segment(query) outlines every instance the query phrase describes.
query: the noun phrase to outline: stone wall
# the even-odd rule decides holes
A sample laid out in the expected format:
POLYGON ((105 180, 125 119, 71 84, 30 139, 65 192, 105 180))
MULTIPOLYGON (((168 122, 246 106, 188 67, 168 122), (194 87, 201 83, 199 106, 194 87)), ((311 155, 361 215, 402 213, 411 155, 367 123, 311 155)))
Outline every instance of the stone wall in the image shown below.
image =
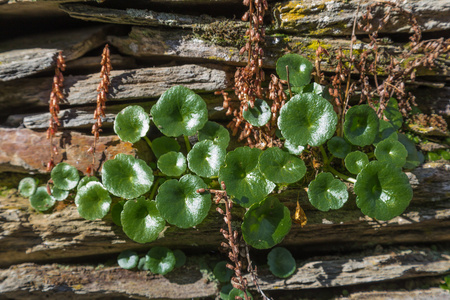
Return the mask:
MULTIPOLYGON (((131 103, 140 105, 148 111, 162 93, 172 86, 182 84, 199 93, 207 103, 211 119, 226 124, 227 119, 221 105, 222 97, 213 95, 216 90, 232 90, 235 67, 245 65, 245 58, 238 54, 247 25, 239 20, 245 9, 240 0, 218 0, 52 1, 0 0, 0 148, 0 299, 38 299, 48 297, 62 299, 126 299, 172 299, 213 298, 218 295, 219 284, 210 278, 214 262, 227 258, 217 251, 222 238, 219 232, 223 222, 214 210, 202 224, 189 230, 167 228, 163 237, 147 246, 129 240, 108 216, 103 220, 88 221, 81 218, 74 205, 58 206, 53 213, 36 213, 15 189, 20 179, 31 174, 46 180, 45 164, 49 158, 49 145, 45 135, 49 117, 48 104, 52 81, 55 54, 62 50, 67 62, 64 91, 66 98, 60 113, 62 124, 57 140, 61 148, 57 161, 67 161, 83 172, 91 161, 87 152, 94 138, 89 134, 96 100, 96 89, 99 79, 101 49, 108 42, 112 52, 111 88, 96 160, 99 164, 119 153, 133 154, 146 160, 152 160, 146 145, 122 143, 113 133, 112 126, 116 113, 131 103), (168 275, 161 276, 119 269, 114 260, 118 253, 129 248, 144 254, 153 244, 184 250, 188 256, 187 265, 168 275)), ((450 240, 450 164, 443 162, 428 163, 408 173, 414 192, 414 199, 404 214, 387 222, 376 221, 362 215, 353 202, 338 211, 323 213, 309 205, 303 190, 289 190, 280 194, 280 199, 293 212, 298 198, 308 217, 308 224, 303 228, 295 225, 281 245, 290 249, 297 259, 298 271, 286 281, 271 276, 265 262, 266 252, 251 251, 260 270, 261 287, 276 299, 320 298, 363 299, 445 299, 450 295, 437 287, 444 275, 450 273, 450 254, 447 250, 450 240)), ((318 45, 332 52, 340 47, 349 49, 352 24, 358 0, 304 0, 300 1, 269 1, 271 11, 266 16, 267 33, 264 68, 273 73, 276 60, 286 52, 299 53, 313 59, 318 45)), ((437 113, 450 121, 449 57, 442 56, 434 69, 418 69, 416 81, 406 86, 416 95, 419 108, 426 113, 437 113)), ((416 14, 425 38, 448 37, 450 30, 450 1, 410 0, 401 5, 416 14)), ((407 45, 409 28, 406 18, 394 14, 382 33, 383 41, 379 52, 397 53, 407 45)), ((354 48, 357 57, 370 41, 358 30, 354 48)), ((329 76, 335 67, 335 61, 323 61, 321 68, 329 76)), ((379 76, 383 76, 387 61, 381 61, 379 76)), ((362 0, 361 11, 372 2, 362 0)), ((384 14, 380 7, 375 16, 384 14)), ((444 148, 449 145, 437 144, 433 146, 444 148)), ((236 217, 243 211, 235 210, 236 217)))

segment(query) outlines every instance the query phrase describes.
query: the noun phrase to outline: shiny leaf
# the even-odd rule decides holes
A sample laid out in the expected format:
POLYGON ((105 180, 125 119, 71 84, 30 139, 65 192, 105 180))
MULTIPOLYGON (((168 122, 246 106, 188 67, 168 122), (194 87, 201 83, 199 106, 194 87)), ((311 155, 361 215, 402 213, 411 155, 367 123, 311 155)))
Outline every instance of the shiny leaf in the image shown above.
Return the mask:
POLYGON ((172 271, 175 266, 176 262, 176 258, 171 250, 165 247, 152 247, 148 252, 146 256, 146 266, 152 273, 164 275, 172 271))
POLYGON ((146 135, 150 127, 150 117, 141 106, 133 105, 128 106, 118 113, 114 122, 114 131, 119 137, 123 141, 134 143, 140 140, 140 138, 146 135))
POLYGON ((165 154, 174 151, 172 152, 177 152, 180 150, 180 146, 178 142, 174 139, 165 136, 154 139, 152 142, 152 150, 157 158, 158 158, 165 154))
POLYGON ((93 181, 88 183, 77 192, 75 199, 75 203, 79 212, 80 216, 88 220, 92 220, 99 219, 103 218, 109 211, 111 202, 111 198, 108 192, 101 183, 93 181))
POLYGON ((350 173, 354 174, 358 174, 369 162, 368 155, 360 151, 355 151, 348 154, 345 159, 345 166, 350 173))
POLYGON ((360 146, 364 146, 369 145, 373 143, 378 133, 379 129, 379 120, 374 110, 370 106, 365 104, 366 105, 360 105, 354 106, 348 110, 345 117, 344 128, 344 134, 348 141, 354 145, 360 146))
POLYGON ((338 179, 335 179, 331 173, 324 172, 319 174, 318 174, 316 178, 309 184, 308 189, 308 194, 309 200, 312 205, 318 209, 322 211, 327 211, 331 209, 338 209, 342 207, 348 199, 348 195, 347 186, 343 182, 338 179))
POLYGON ((220 124, 214 122, 208 121, 202 129, 198 131, 198 140, 201 141, 207 140, 211 140, 216 144, 221 147, 225 149, 228 145, 230 141, 230 135, 227 129, 221 125, 218 125, 220 124))
POLYGON ((37 188, 35 193, 29 198, 30 203, 33 208, 38 211, 45 211, 49 209, 54 205, 56 200, 51 196, 47 193, 47 188, 43 186, 37 188))
POLYGON ((311 74, 313 67, 312 63, 306 58, 297 54, 287 54, 278 59, 276 66, 276 71, 281 80, 287 80, 287 76, 286 65, 289 69, 289 80, 291 85, 295 87, 300 87, 306 85, 310 82, 311 74))
POLYGON ((65 190, 69 190, 76 187, 80 178, 78 171, 75 167, 63 162, 57 165, 52 169, 51 173, 51 177, 55 186, 58 188, 65 190))
POLYGON ((248 103, 248 109, 243 111, 243 115, 244 119, 248 121, 251 125, 258 127, 263 126, 268 123, 272 115, 270 106, 263 100, 261 99, 257 99, 256 98, 253 109, 248 103))
POLYGON ((269 253, 267 258, 270 271, 276 276, 280 278, 286 278, 290 276, 295 272, 296 268, 296 264, 295 260, 289 250, 282 247, 274 247, 269 253))
POLYGON ((383 161, 396 166, 401 167, 406 163, 406 157, 408 156, 408 152, 401 142, 394 140, 388 139, 380 142, 377 145, 374 152, 375 156, 379 161, 383 161))
POLYGON ((186 158, 184 156, 181 152, 169 152, 165 154, 164 154, 158 159, 157 164, 159 170, 163 173, 168 176, 175 176, 177 177, 182 175, 185 171, 187 166, 186 162, 186 158))
POLYGON ((296 182, 301 179, 305 175, 306 171, 306 167, 304 161, 284 151, 277 147, 276 147, 266 149, 260 156, 259 159, 259 168, 262 174, 268 179, 273 182, 278 183, 292 183, 296 182))
POLYGON ((20 181, 18 186, 18 190, 21 195, 25 197, 29 197, 33 195, 35 192, 37 188, 37 183, 35 179, 31 177, 28 177, 24 178, 20 181))
POLYGON ((328 140, 327 145, 328 149, 335 157, 340 158, 345 158, 351 151, 351 145, 343 138, 341 137, 335 136, 328 140))
POLYGON ((195 144, 194 146, 188 154, 187 158, 189 165, 189 169, 198 175, 202 177, 208 177, 217 176, 220 168, 223 164, 225 160, 225 149, 216 144, 210 140, 205 140, 195 144))

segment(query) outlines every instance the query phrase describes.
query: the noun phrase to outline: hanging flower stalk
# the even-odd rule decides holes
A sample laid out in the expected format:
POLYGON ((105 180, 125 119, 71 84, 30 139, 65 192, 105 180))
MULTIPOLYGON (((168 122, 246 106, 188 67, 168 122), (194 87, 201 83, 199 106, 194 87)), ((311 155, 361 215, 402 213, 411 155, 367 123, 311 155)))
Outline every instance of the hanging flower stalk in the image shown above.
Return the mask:
POLYGON ((103 51, 102 55, 101 66, 102 66, 100 74, 101 80, 97 88, 97 106, 94 112, 94 116, 95 122, 92 127, 91 131, 94 136, 94 145, 89 148, 88 152, 92 154, 92 164, 87 168, 86 173, 92 175, 95 163, 95 153, 97 142, 99 138, 99 135, 102 130, 102 117, 106 117, 105 112, 107 96, 110 83, 110 72, 112 68, 110 58, 110 52, 108 44, 106 44, 103 51))
POLYGON ((55 157, 58 153, 57 147, 53 142, 53 138, 58 130, 58 127, 61 125, 58 116, 60 109, 59 105, 60 101, 64 99, 62 92, 64 78, 62 72, 66 68, 65 61, 62 55, 62 51, 61 50, 56 58, 56 62, 55 73, 53 80, 49 103, 49 110, 50 114, 49 127, 47 131, 47 139, 50 139, 50 154, 51 152, 50 160, 47 164, 47 172, 51 171, 55 165, 54 161, 55 157))

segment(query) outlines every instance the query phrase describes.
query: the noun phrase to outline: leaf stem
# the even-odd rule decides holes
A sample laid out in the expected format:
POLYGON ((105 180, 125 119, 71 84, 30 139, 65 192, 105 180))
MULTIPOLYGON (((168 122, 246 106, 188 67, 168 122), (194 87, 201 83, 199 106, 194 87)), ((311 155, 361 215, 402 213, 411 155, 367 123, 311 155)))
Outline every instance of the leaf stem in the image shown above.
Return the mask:
POLYGON ((329 160, 325 150, 321 144, 319 147, 319 148, 323 157, 325 167, 326 166, 329 164, 329 160))
POLYGON ((183 136, 185 141, 187 152, 188 153, 190 152, 191 148, 190 142, 188 136, 184 135, 183 136))
POLYGON ((159 186, 159 182, 164 178, 158 178, 152 187, 152 188, 149 199, 154 200, 154 197, 159 186))
POLYGON ((148 137, 146 136, 143 137, 145 141, 146 141, 153 153, 154 155, 153 146, 152 148, 152 143, 148 137))
POLYGON ((293 97, 290 84, 289 79, 290 81, 289 74, 289 67, 290 66, 286 65, 287 83, 290 96, 291 99, 293 97))
POLYGON ((342 179, 352 183, 356 183, 356 179, 341 173, 337 171, 337 170, 330 166, 327 166, 327 170, 328 170, 335 175, 342 179))

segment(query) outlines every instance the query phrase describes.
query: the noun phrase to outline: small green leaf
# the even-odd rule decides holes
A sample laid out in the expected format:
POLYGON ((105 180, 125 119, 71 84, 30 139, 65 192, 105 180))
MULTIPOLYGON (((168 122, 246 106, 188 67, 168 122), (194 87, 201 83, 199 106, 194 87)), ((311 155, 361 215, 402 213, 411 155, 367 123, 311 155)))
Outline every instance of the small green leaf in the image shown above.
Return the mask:
POLYGON ((305 148, 305 146, 302 146, 293 144, 288 140, 286 140, 284 144, 284 146, 288 151, 290 153, 294 155, 300 155, 303 151, 305 148))
POLYGON ((154 122, 162 133, 167 136, 177 137, 181 135, 190 136, 195 135, 196 132, 202 128, 207 121, 208 117, 207 105, 201 97, 186 87, 180 86, 174 86, 162 94, 158 101, 151 109, 151 113, 154 122))
POLYGON ((159 170, 163 173, 168 176, 173 176, 177 177, 182 175, 185 171, 187 166, 186 162, 186 158, 184 156, 181 152, 169 152, 167 153, 162 155, 158 160, 157 165, 159 170))
POLYGON ((378 133, 379 129, 379 120, 376 113, 369 105, 365 104, 366 105, 360 105, 354 106, 348 110, 345 117, 344 128, 344 134, 348 141, 354 145, 360 146, 364 146, 369 145, 373 143, 378 133))
POLYGON ((136 267, 137 267, 139 261, 139 257, 136 252, 130 250, 126 250, 122 252, 118 255, 117 261, 119 266, 124 269, 132 269, 136 267))
POLYGON ((273 182, 278 183, 292 183, 296 182, 302 178, 306 173, 306 167, 304 161, 284 151, 277 147, 267 148, 260 156, 259 159, 259 168, 262 174, 268 179, 273 182))
POLYGON ((180 146, 178 142, 174 139, 165 136, 154 139, 152 142, 152 150, 157 158, 158 158, 165 154, 174 151, 172 152, 177 152, 180 150, 180 146))
POLYGON ((327 211, 331 209, 339 209, 345 204, 348 199, 348 195, 347 186, 343 182, 338 179, 335 179, 333 175, 327 172, 323 172, 318 175, 308 186, 308 194, 309 200, 312 205, 318 209, 322 211, 327 211))
POLYGON ((390 98, 383 113, 385 117, 389 120, 389 123, 393 126, 394 130, 397 130, 401 128, 403 123, 403 117, 401 113, 398 108, 398 104, 396 99, 394 98, 390 98))
POLYGON ((358 174, 357 181, 354 186, 354 191, 357 196, 356 203, 363 213, 372 218, 380 220, 389 220, 401 214, 408 206, 412 198, 413 193, 407 175, 403 173, 399 167, 391 166, 384 162, 376 161, 372 161, 358 174))
POLYGON ((234 273, 234 271, 226 267, 227 263, 227 261, 219 261, 215 266, 213 271, 215 278, 221 282, 229 282, 234 273))
POLYGON ((149 271, 149 270, 146 264, 146 256, 140 258, 137 266, 138 270, 143 271, 149 271))
MULTIPOLYGON (((229 293, 228 299, 231 300, 233 300, 237 298, 235 297, 240 297, 241 299, 245 299, 245 296, 243 291, 239 289, 235 288, 233 288, 229 293)), ((246 293, 250 300, 253 300, 253 297, 249 291, 246 291, 246 293)))
POLYGON ((312 63, 306 58, 297 54, 287 54, 279 58, 276 64, 276 71, 281 80, 287 80, 287 76, 286 65, 289 69, 289 81, 292 86, 296 87, 300 87, 306 85, 310 82, 311 74, 313 67, 312 63))
POLYGON ((47 188, 43 186, 37 188, 35 193, 29 198, 30 203, 33 208, 38 211, 45 211, 49 209, 54 205, 56 200, 51 196, 47 193, 47 188))
POLYGON ((154 247, 149 250, 146 256, 146 266, 152 273, 164 275, 172 271, 175 266, 176 262, 176 258, 171 250, 165 247, 154 247))
POLYGON ((182 266, 186 263, 186 256, 183 251, 182 251, 178 249, 176 250, 174 250, 173 253, 175 257, 176 261, 175 266, 175 268, 178 268, 182 266))
POLYGON ((200 177, 188 174, 181 177, 179 181, 174 179, 166 181, 159 187, 159 191, 156 200, 157 207, 160 212, 162 217, 169 223, 177 226, 181 228, 188 228, 200 224, 207 215, 211 205, 211 199, 210 194, 206 193, 202 194, 197 193, 197 189, 203 188, 207 188, 207 186, 200 177))
POLYGON ((369 162, 368 156, 364 153, 360 151, 355 151, 348 154, 345 159, 345 166, 350 173, 354 174, 358 174, 369 162))
POLYGON ((427 160, 432 161, 436 161, 440 159, 441 159, 440 155, 434 152, 428 152, 427 155, 427 160))
POLYGON ((223 300, 229 300, 229 294, 233 288, 234 287, 230 284, 227 284, 223 286, 220 292, 220 299, 223 300))
POLYGON ((187 158, 189 165, 189 169, 198 175, 202 177, 208 177, 217 176, 220 168, 223 164, 225 160, 225 149, 216 144, 210 140, 205 140, 195 144, 194 146, 188 154, 187 158))
POLYGON ((387 139, 378 143, 374 152, 375 156, 379 161, 383 161, 396 166, 401 167, 406 163, 406 158, 408 154, 406 149, 403 144, 395 140, 387 139))
POLYGON ((201 141, 207 140, 211 140, 216 144, 222 148, 226 149, 230 141, 230 135, 227 129, 221 125, 218 124, 214 122, 208 121, 202 129, 198 131, 198 140, 201 141))
POLYGON ((327 142, 328 150, 336 157, 341 159, 346 157, 351 151, 351 146, 344 138, 336 136, 334 136, 327 142))
POLYGON ((268 123, 272 115, 270 106, 263 100, 261 99, 257 99, 256 98, 253 109, 248 103, 248 109, 243 111, 243 115, 244 119, 248 121, 251 125, 258 127, 263 126, 268 123))
POLYGON ((72 189, 76 187, 80 178, 79 175, 78 170, 74 167, 66 163, 62 162, 55 166, 51 172, 51 177, 53 181, 55 186, 60 189, 67 190, 72 189))
POLYGON ((337 121, 337 116, 330 102, 317 95, 309 93, 301 94, 295 96, 282 107, 278 121, 278 125, 284 137, 293 144, 304 146, 308 144, 312 146, 317 146, 321 145, 327 140, 332 137, 336 129, 337 121))
POLYGON ((25 197, 29 197, 33 195, 35 192, 37 188, 37 183, 35 179, 31 177, 28 177, 24 178, 20 181, 18 186, 18 190, 21 195, 25 197))
POLYGON ((77 186, 77 191, 79 190, 89 182, 93 181, 98 182, 99 182, 99 179, 97 177, 93 176, 86 176, 84 177, 83 178, 82 177, 77 186))
POLYGON ((286 278, 290 276, 295 272, 296 268, 296 264, 295 260, 289 250, 282 247, 277 247, 272 249, 268 255, 268 263, 270 271, 276 276, 280 278, 286 278))
POLYGON ((388 122, 383 120, 379 120, 380 128, 379 126, 379 131, 373 143, 376 146, 379 142, 383 140, 388 139, 398 140, 398 136, 397 132, 392 125, 388 122))
POLYGON ((149 191, 153 183, 154 178, 152 169, 141 159, 137 159, 130 155, 120 153, 115 156, 114 159, 106 161, 103 166, 102 171, 102 178, 105 188, 113 195, 127 199, 132 199, 140 196, 149 191))
POLYGON ((156 207, 155 201, 146 200, 143 196, 135 200, 130 200, 125 203, 121 216, 121 221, 123 230, 128 237, 139 243, 146 243, 151 242, 157 239, 160 232, 165 228, 165 222, 156 207))
POLYGON ((281 242, 285 236, 289 231, 291 227, 291 221, 289 209, 279 202, 277 198, 273 197, 269 197, 264 200, 251 206, 249 210, 245 213, 243 222, 241 226, 243 238, 250 245, 257 249, 267 249, 272 247, 281 242))
POLYGON ((406 158, 406 162, 403 166, 404 169, 413 169, 420 165, 422 163, 421 162, 418 151, 417 152, 416 146, 406 135, 399 133, 398 136, 398 141, 401 142, 406 149, 408 153, 408 155, 406 158))
POLYGON ((80 216, 88 220, 92 220, 99 219, 103 218, 108 212, 110 208, 111 200, 110 196, 108 192, 100 182, 91 181, 79 190, 75 198, 75 203, 79 212, 80 216))
POLYGON ((68 196, 69 195, 69 191, 60 189, 56 187, 52 187, 54 188, 50 191, 52 191, 52 195, 57 201, 61 201, 65 200, 68 196))
POLYGON ((146 135, 150 127, 150 117, 141 106, 133 105, 128 106, 118 113, 114 122, 114 131, 119 137, 123 141, 134 143, 140 140, 140 138, 146 135))
POLYGON ((442 149, 440 149, 439 151, 438 149, 438 153, 443 159, 447 160, 450 160, 450 151, 442 149))
POLYGON ((118 226, 122 227, 121 218, 121 214, 123 210, 124 205, 126 201, 125 200, 121 200, 112 206, 111 210, 111 214, 113 222, 118 226))
POLYGON ((224 181, 229 195, 236 197, 232 200, 244 207, 249 207, 253 204, 259 202, 273 190, 276 185, 272 182, 266 179, 260 171, 258 167, 259 155, 261 154, 262 150, 254 148, 244 147, 240 147, 226 154, 225 166, 222 166, 219 172, 219 182, 224 181))

